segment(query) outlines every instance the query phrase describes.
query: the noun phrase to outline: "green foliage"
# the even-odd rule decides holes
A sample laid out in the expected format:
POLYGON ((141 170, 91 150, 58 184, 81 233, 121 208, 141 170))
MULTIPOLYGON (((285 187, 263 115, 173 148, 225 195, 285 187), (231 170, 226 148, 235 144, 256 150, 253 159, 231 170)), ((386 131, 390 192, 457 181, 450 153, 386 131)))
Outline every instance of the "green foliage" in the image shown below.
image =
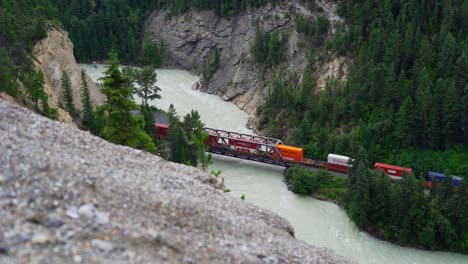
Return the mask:
POLYGON ((198 165, 193 163, 194 157, 192 149, 191 149, 185 132, 181 121, 180 121, 175 109, 171 103, 168 113, 169 121, 169 137, 168 139, 170 147, 170 160, 176 163, 198 165))
POLYGON ((33 45, 47 36, 48 21, 56 19, 58 12, 49 0, 37 1, 21 1, 5 0, 0 2, 0 92, 5 92, 14 97, 21 99, 27 103, 32 103, 36 109, 49 118, 58 119, 58 111, 48 105, 48 96, 44 91, 44 77, 41 72, 37 72, 33 69, 31 59, 29 54, 32 50, 33 45))
MULTIPOLYGON (((345 84, 331 78, 322 91, 317 91, 312 77, 316 58, 312 56, 306 69, 302 76, 284 73, 270 82, 271 92, 264 105, 258 108, 259 122, 257 126, 271 136, 286 139, 287 143, 304 147, 306 157, 324 160, 328 152, 354 156, 359 148, 368 149, 365 158, 372 163, 377 161, 411 167, 417 176, 430 170, 437 171, 449 170, 456 175, 467 177, 466 161, 468 121, 468 88, 466 84, 468 64, 466 39, 468 35, 463 23, 466 13, 461 0, 453 1, 444 1, 439 4, 416 1, 409 3, 385 1, 342 1, 339 5, 339 13, 345 20, 345 26, 338 27, 334 38, 328 43, 342 54, 355 59, 345 84)), ((327 23, 324 18, 317 18, 316 22, 299 15, 296 19, 296 31, 311 37, 311 42, 321 44, 314 40, 317 32, 327 33, 327 23)), ((257 61, 266 61, 265 46, 253 45, 252 52, 257 61)), ((253 43, 265 43, 265 35, 258 30, 253 43)))
POLYGON ((263 32, 257 24, 254 40, 251 49, 255 62, 270 67, 279 64, 283 57, 284 47, 286 43, 286 35, 281 35, 276 31, 272 34, 269 32, 263 32))
POLYGON ((214 0, 210 1, 202 0, 178 0, 174 1, 164 0, 158 0, 156 6, 159 7, 167 7, 172 15, 183 13, 187 11, 191 8, 201 10, 214 10, 218 15, 223 16, 228 16, 247 10, 248 6, 254 7, 261 6, 271 2, 273 5, 283 0, 214 0))
POLYGON ((365 227, 369 222, 370 188, 369 189, 370 182, 368 169, 364 161, 361 159, 356 162, 355 165, 349 174, 350 180, 350 187, 348 207, 348 212, 350 216, 359 227, 365 227))
POLYGON ((156 85, 157 80, 157 76, 156 69, 152 66, 146 66, 142 69, 134 68, 127 68, 129 67, 124 68, 124 73, 130 78, 130 82, 133 88, 133 93, 140 97, 142 100, 142 105, 148 106, 148 100, 162 99, 158 92, 162 90, 156 85))
POLYGON ((15 78, 16 74, 15 73, 15 63, 13 59, 9 56, 4 48, 0 48, 0 92, 5 92, 10 95, 17 98, 21 95, 21 91, 19 89, 19 85, 15 78))
POLYGON ((144 45, 143 52, 141 56, 137 61, 139 65, 146 66, 152 66, 155 68, 161 67, 163 54, 164 49, 164 45, 162 41, 161 41, 159 45, 157 45, 150 41, 146 41, 144 45))
POLYGON ((218 69, 220 65, 220 53, 217 47, 215 47, 213 51, 208 55, 203 68, 201 72, 202 77, 202 81, 206 83, 207 82, 211 79, 218 69))
POLYGON ((65 103, 65 110, 74 118, 76 118, 79 114, 77 110, 74 105, 73 100, 72 86, 70 78, 67 72, 63 70, 62 75, 62 80, 61 78, 62 86, 62 99, 65 103))
POLYGON ((153 108, 150 107, 146 105, 141 105, 140 107, 141 111, 141 115, 143 116, 144 121, 144 125, 143 129, 153 140, 156 138, 154 126, 155 121, 154 119, 153 112, 153 108))
POLYGON ((128 85, 129 82, 128 77, 122 74, 119 69, 120 63, 115 53, 110 53, 110 59, 108 68, 103 79, 103 86, 100 91, 107 97, 106 103, 99 107, 99 114, 106 116, 106 123, 100 134, 100 136, 109 141, 117 144, 126 145, 136 148, 146 150, 152 153, 156 153, 156 148, 149 135, 143 130, 144 122, 142 115, 132 116, 132 110, 138 110, 137 105, 130 98, 132 90, 128 85))
POLYGON ((304 170, 298 166, 296 166, 286 170, 285 175, 285 180, 292 190, 294 192, 301 195, 309 195, 317 189, 318 185, 317 180, 313 177, 311 172, 304 170))
POLYGON ((208 147, 207 142, 209 135, 208 133, 203 131, 203 127, 199 126, 198 126, 196 130, 193 132, 191 132, 191 143, 196 146, 196 151, 198 163, 200 163, 203 171, 206 171, 209 165, 213 163, 211 154, 206 154, 208 147))
MULTIPOLYGON (((157 45, 147 42, 142 45, 140 40, 144 18, 147 10, 167 8, 172 15, 183 13, 192 8, 203 10, 214 10, 218 15, 227 16, 246 10, 248 6, 255 6, 267 4, 268 0, 231 0, 205 1, 179 0, 175 1, 161 0, 140 0, 136 1, 108 0, 82 1, 68 0, 51 0, 60 13, 51 12, 61 20, 66 30, 70 33, 70 37, 74 45, 74 53, 78 60, 85 61, 105 58, 107 51, 114 49, 119 53, 126 62, 137 62, 141 65, 152 65, 159 68, 162 58, 162 43, 157 45), (144 47, 140 53, 140 46, 144 47)), ((41 26, 36 31, 41 32, 41 26)))
POLYGON ((40 99, 42 107, 42 114, 47 117, 54 120, 58 120, 58 109, 50 107, 48 103, 48 95, 44 93, 40 99))
POLYGON ((317 17, 316 21, 313 21, 307 18, 302 15, 298 15, 296 18, 296 26, 295 28, 297 32, 302 33, 309 37, 309 38, 313 43, 320 44, 321 39, 324 34, 328 31, 330 24, 329 19, 322 15, 317 17))
POLYGON ((38 110, 38 103, 40 99, 45 97, 47 96, 45 92, 44 91, 44 76, 42 72, 32 70, 20 76, 21 83, 22 82, 25 86, 25 92, 28 99, 32 101, 35 105, 38 110))
POLYGON ((223 172, 220 170, 213 170, 209 173, 212 175, 216 177, 220 177, 218 176, 223 172))
POLYGON ((349 175, 349 197, 345 200, 347 211, 356 224, 378 235, 385 235, 386 239, 396 240, 400 245, 422 245, 433 250, 446 249, 450 250, 463 251, 465 237, 467 225, 467 193, 464 187, 455 191, 448 178, 439 188, 432 188, 430 196, 424 193, 424 179, 418 180, 412 174, 391 185, 389 178, 381 171, 372 171, 368 170, 363 159, 359 157, 349 175))
POLYGON ((139 50, 141 46, 140 40, 145 12, 148 8, 154 7, 154 1, 148 0, 128 1, 112 0, 79 1, 73 0, 51 0, 60 12, 59 17, 74 44, 74 53, 79 61, 87 61, 106 58, 108 50, 116 50, 122 57, 124 61, 130 61, 134 62, 139 56, 139 50))
POLYGON ((285 181, 293 192, 302 195, 309 195, 314 193, 314 197, 324 200, 330 199, 341 202, 345 198, 346 192, 347 180, 333 175, 329 172, 320 170, 316 172, 305 170, 298 166, 291 167, 293 168, 288 168, 285 172, 285 181))
POLYGON ((90 96, 89 89, 84 70, 82 70, 81 73, 81 80, 82 96, 82 100, 81 100, 83 107, 83 127, 88 130, 95 135, 98 135, 97 126, 95 121, 95 117, 94 115, 92 102, 90 96))

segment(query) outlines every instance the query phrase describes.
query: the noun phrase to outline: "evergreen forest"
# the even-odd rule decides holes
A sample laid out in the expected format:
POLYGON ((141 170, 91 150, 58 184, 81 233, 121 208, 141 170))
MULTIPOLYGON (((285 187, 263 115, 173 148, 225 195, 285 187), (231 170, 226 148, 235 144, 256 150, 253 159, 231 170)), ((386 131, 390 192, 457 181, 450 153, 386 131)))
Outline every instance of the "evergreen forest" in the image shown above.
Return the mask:
POLYGON ((5 0, 0 2, 0 91, 19 99, 24 103, 29 104, 38 111, 51 118, 57 118, 57 110, 49 107, 48 102, 48 96, 44 91, 44 77, 42 73, 34 70, 30 54, 35 43, 47 36, 48 24, 53 24, 58 14, 57 10, 49 0, 33 1, 23 1, 5 0))
MULTIPOLYGON (((266 81, 271 89, 268 98, 257 110, 259 129, 268 136, 283 139, 286 144, 304 147, 305 157, 324 160, 329 152, 357 158, 348 181, 333 178, 325 173, 307 174, 296 168, 286 173, 286 181, 296 193, 309 194, 321 189, 327 197, 342 202, 349 215, 358 226, 378 236, 404 245, 423 246, 430 249, 444 249, 466 253, 468 249, 466 184, 460 189, 455 189, 446 181, 426 194, 423 183, 428 170, 468 178, 468 0, 350 0, 338 2, 338 14, 343 20, 332 35, 328 19, 320 14, 314 21, 297 15, 295 30, 309 41, 308 65, 303 74, 287 72, 266 81), (324 90, 317 90, 313 76, 318 61, 325 59, 317 54, 319 49, 351 60, 347 82, 329 79, 324 90), (413 174, 393 185, 384 174, 368 170, 375 161, 413 168, 413 174)), ((82 62, 107 59, 109 52, 113 51, 102 91, 111 101, 93 110, 84 74, 82 78, 83 105, 83 127, 115 143, 127 145, 163 155, 172 161, 207 168, 212 159, 205 152, 207 135, 203 133, 199 115, 195 111, 181 118, 173 107, 169 112, 170 136, 166 146, 154 136, 152 110, 145 102, 158 97, 158 88, 148 86, 147 90, 139 92, 147 97, 140 108, 131 100, 133 76, 119 71, 120 59, 126 64, 161 66, 165 42, 154 44, 143 35, 143 21, 150 10, 167 9, 169 15, 178 15, 191 9, 214 10, 220 16, 227 17, 268 3, 277 4, 282 0, 49 0, 26 1, 1 0, 0 5, 0 91, 17 98, 50 118, 57 118, 57 110, 49 107, 44 89, 44 75, 34 70, 32 51, 34 44, 46 37, 49 26, 63 28, 69 32, 77 59, 82 62), (120 134, 114 132, 132 123, 132 129, 120 134), (134 115, 132 111, 139 109, 142 115, 134 115)), ((281 66, 287 35, 277 31, 265 32, 257 26, 251 50, 257 68, 267 71, 281 66)), ((221 52, 216 48, 202 72, 204 81, 208 81, 219 68, 221 52)), ((80 115, 73 106, 67 73, 63 79, 65 108, 75 117, 80 115)))
MULTIPOLYGON (((320 46, 354 59, 346 84, 330 78, 324 91, 315 91, 315 84, 312 75, 314 64, 318 59, 312 48, 309 57, 309 65, 299 85, 299 76, 292 74, 275 77, 271 84, 271 93, 265 104, 257 109, 260 116, 259 124, 270 136, 286 139, 291 145, 304 146, 305 156, 316 159, 325 159, 328 153, 336 153, 355 157, 360 149, 366 149, 365 158, 372 164, 377 161, 414 168, 417 178, 431 170, 462 176, 468 175, 468 41, 468 2, 463 0, 441 1, 388 1, 344 1, 339 4, 339 13, 344 19, 346 27, 341 27, 332 39, 316 43, 316 49, 320 46)), ((304 31, 308 21, 298 21, 297 30, 304 31)))

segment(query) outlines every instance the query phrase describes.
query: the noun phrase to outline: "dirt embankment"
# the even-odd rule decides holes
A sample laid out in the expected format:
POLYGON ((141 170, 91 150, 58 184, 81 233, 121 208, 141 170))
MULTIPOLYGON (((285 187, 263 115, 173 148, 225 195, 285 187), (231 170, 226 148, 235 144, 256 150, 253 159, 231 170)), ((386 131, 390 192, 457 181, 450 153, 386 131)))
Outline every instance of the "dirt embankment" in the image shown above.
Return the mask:
MULTIPOLYGON (((70 77, 72 87, 74 103, 75 107, 80 110, 83 109, 81 101, 82 96, 81 85, 81 68, 77 63, 73 53, 73 44, 68 37, 68 33, 62 30, 51 28, 48 33, 48 37, 35 44, 33 51, 35 68, 43 73, 45 78, 45 90, 49 97, 49 104, 53 107, 59 109, 59 120, 63 122, 71 124, 73 121, 69 114, 59 106, 63 103, 62 94, 62 82, 61 82, 63 71, 66 71, 70 77)), ((99 105, 103 103, 105 98, 99 91, 99 87, 87 76, 86 78, 88 83, 91 99, 94 105, 99 105)))

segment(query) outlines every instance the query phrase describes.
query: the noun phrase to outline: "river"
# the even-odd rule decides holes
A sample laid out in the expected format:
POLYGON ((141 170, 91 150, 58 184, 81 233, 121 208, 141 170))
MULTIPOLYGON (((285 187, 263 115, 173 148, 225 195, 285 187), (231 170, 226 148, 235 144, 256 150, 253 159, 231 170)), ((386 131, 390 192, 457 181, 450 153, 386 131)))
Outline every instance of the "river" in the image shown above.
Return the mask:
MULTIPOLYGON (((289 221, 295 229, 296 237, 313 245, 327 247, 360 263, 377 264, 389 263, 394 264, 404 263, 445 264, 468 264, 468 256, 450 253, 426 251, 402 247, 376 239, 361 231, 350 221, 345 212, 333 203, 320 201, 310 197, 299 196, 288 191, 282 180, 283 168, 280 167, 215 155, 213 164, 209 168, 223 170, 221 175, 225 180, 226 187, 231 190, 230 195, 237 197, 245 196, 245 200, 258 206, 272 210, 289 221)), ((200 114, 203 122, 209 127, 245 133, 252 133, 246 126, 248 115, 232 104, 225 102, 215 95, 203 94, 190 88, 199 78, 185 71, 179 70, 157 70, 158 76, 158 85, 161 89, 162 99, 150 102, 161 109, 167 110, 170 104, 174 105, 179 115, 185 115, 195 108, 200 114)), ((94 81, 101 77, 104 70, 104 65, 82 65, 94 81)))

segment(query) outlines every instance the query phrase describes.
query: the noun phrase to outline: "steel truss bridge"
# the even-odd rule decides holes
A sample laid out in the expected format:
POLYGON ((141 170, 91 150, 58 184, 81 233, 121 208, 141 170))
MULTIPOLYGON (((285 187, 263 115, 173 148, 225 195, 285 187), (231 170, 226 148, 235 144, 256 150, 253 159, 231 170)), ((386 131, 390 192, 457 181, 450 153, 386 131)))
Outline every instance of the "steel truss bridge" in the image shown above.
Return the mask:
POLYGON ((284 159, 276 147, 279 144, 283 144, 281 140, 277 139, 259 136, 245 134, 210 128, 205 128, 205 130, 209 136, 207 144, 208 146, 208 152, 248 160, 264 163, 287 167, 293 166, 295 164, 284 159))

